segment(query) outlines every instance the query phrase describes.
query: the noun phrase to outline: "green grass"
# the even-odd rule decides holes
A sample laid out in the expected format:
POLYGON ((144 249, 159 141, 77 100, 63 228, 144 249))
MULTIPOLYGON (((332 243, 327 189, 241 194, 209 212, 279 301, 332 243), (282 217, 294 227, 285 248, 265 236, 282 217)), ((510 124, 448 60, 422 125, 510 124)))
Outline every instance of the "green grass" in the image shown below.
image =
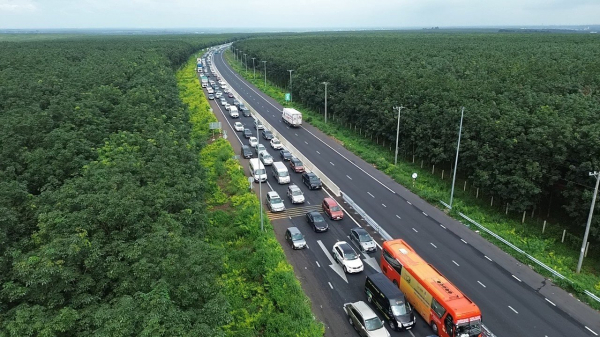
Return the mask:
MULTIPOLYGON (((551 279, 558 285, 569 291, 595 309, 600 309, 600 304, 583 293, 584 288, 600 297, 600 259, 590 247, 590 254, 584 261, 581 275, 575 273, 581 242, 581 236, 568 234, 565 243, 561 243, 562 227, 555 224, 547 226, 545 233, 541 234, 542 223, 528 221, 521 223, 520 215, 512 214, 506 215, 500 210, 489 205, 490 199, 476 198, 469 189, 462 191, 464 179, 456 184, 452 210, 449 215, 463 222, 468 223, 457 214, 461 212, 560 273, 573 282, 561 281, 526 257, 492 237, 482 232, 482 236, 540 274, 551 279)), ((268 82, 264 86, 264 74, 258 72, 255 80, 251 69, 247 72, 233 57, 228 50, 224 56, 230 65, 245 78, 281 104, 293 107, 303 112, 304 120, 340 142, 343 146, 374 166, 414 193, 435 206, 441 207, 440 200, 449 201, 451 182, 447 168, 445 180, 441 179, 438 168, 436 173, 432 174, 431 168, 422 169, 420 161, 412 164, 412 159, 398 157, 398 164, 394 165, 394 157, 389 144, 382 145, 359 134, 359 128, 355 131, 339 121, 329 119, 326 125, 322 114, 305 107, 298 103, 288 104, 284 101, 285 91, 268 82), (413 187, 412 173, 418 173, 418 178, 413 187)), ((471 226, 474 231, 477 226, 471 226)))

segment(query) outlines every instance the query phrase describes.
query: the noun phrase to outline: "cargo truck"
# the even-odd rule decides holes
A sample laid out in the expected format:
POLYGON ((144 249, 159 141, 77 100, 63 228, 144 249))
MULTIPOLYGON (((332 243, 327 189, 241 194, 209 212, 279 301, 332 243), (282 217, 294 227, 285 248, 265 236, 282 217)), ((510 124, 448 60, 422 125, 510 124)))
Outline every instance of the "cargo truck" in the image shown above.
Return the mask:
POLYGON ((201 84, 203 88, 206 88, 208 85, 208 78, 205 76, 201 76, 201 84))
POLYGON ((287 124, 294 127, 300 127, 302 123, 302 113, 292 108, 283 108, 282 117, 283 121, 287 124))

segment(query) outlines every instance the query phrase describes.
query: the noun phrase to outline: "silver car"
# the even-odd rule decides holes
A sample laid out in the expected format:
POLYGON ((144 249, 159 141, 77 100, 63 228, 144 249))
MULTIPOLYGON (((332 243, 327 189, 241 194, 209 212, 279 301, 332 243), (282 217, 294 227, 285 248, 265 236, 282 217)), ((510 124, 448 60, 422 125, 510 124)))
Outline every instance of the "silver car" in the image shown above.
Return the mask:
POLYGON ((290 227, 286 230, 285 237, 286 241, 290 244, 293 249, 301 249, 306 248, 306 243, 305 239, 303 235, 297 227, 290 227))
POLYGON ((302 191, 301 190, 297 185, 293 184, 288 186, 287 195, 290 200, 292 204, 300 203, 304 203, 305 202, 305 198, 302 191))
POLYGON ((390 337, 390 334, 384 326, 383 323, 371 308, 363 301, 359 301, 354 303, 345 303, 343 307, 348 317, 349 322, 359 334, 360 336, 369 337, 390 337))
POLYGON ((258 155, 259 158, 265 166, 272 165, 273 163, 273 158, 266 150, 262 150, 258 155))
POLYGON ((364 228, 357 227, 350 230, 350 237, 351 241, 357 245, 361 251, 366 252, 374 252, 377 250, 377 246, 374 240, 364 228))
POLYGON ((268 208, 273 212, 280 212, 285 210, 285 206, 282 199, 279 197, 278 193, 274 191, 271 191, 267 193, 267 198, 266 196, 268 208))

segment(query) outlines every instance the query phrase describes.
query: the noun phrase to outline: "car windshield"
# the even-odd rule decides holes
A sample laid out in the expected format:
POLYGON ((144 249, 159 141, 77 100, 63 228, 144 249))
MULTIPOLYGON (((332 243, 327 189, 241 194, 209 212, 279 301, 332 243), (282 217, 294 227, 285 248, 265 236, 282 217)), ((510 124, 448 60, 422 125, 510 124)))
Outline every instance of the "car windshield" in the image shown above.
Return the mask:
POLYGON ((319 214, 315 215, 313 215, 313 220, 316 224, 318 222, 323 222, 325 221, 323 217, 319 214))
POLYGON ((310 177, 310 181, 313 182, 319 182, 319 178, 317 177, 310 177))
POLYGON ((263 159, 266 160, 272 160, 272 156, 268 155, 263 155, 263 159))
POLYGON ((463 336, 461 335, 472 336, 479 335, 481 332, 481 323, 478 319, 477 321, 473 321, 469 323, 466 323, 457 325, 456 332, 456 336, 463 336))
POLYGON ((406 315, 406 314, 410 313, 411 309, 410 304, 407 302, 402 301, 398 300, 392 300, 390 304, 391 304, 391 309, 394 316, 406 315))
POLYGON ((292 193, 293 196, 298 196, 302 195, 302 194, 301 190, 297 189, 295 190, 293 190, 292 193))
POLYGON ((381 320, 379 318, 375 317, 368 319, 365 322, 365 327, 367 331, 371 331, 376 330, 383 328, 383 324, 381 320))
POLYGON ((368 242, 372 241, 372 239, 368 233, 359 233, 359 238, 360 242, 368 242))
POLYGON ((255 174, 258 175, 266 174, 265 173, 265 169, 257 169, 256 171, 255 169, 255 174))
POLYGON ((279 171, 278 173, 279 177, 286 177, 288 176, 288 172, 286 171, 279 171))
POLYGON ((332 211, 336 212, 341 210, 339 206, 333 206, 332 208, 331 206, 331 211, 332 211))
POLYGON ((280 198, 278 197, 273 197, 275 198, 271 198, 271 203, 276 204, 280 203, 282 202, 280 198))
POLYGON ((296 240, 300 240, 304 239, 303 235, 300 233, 293 233, 292 235, 292 239, 296 241, 296 240))
POLYGON ((349 250, 344 252, 344 258, 347 260, 353 260, 358 259, 358 255, 352 250, 349 250))

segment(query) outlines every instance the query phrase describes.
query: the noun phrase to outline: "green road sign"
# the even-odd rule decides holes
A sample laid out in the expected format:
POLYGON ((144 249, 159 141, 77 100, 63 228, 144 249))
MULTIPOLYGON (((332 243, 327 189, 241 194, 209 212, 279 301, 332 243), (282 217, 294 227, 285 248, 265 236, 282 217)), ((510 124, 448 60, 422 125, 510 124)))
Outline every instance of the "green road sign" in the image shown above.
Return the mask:
POLYGON ((285 101, 290 101, 291 95, 290 93, 286 93, 285 96, 285 101))

